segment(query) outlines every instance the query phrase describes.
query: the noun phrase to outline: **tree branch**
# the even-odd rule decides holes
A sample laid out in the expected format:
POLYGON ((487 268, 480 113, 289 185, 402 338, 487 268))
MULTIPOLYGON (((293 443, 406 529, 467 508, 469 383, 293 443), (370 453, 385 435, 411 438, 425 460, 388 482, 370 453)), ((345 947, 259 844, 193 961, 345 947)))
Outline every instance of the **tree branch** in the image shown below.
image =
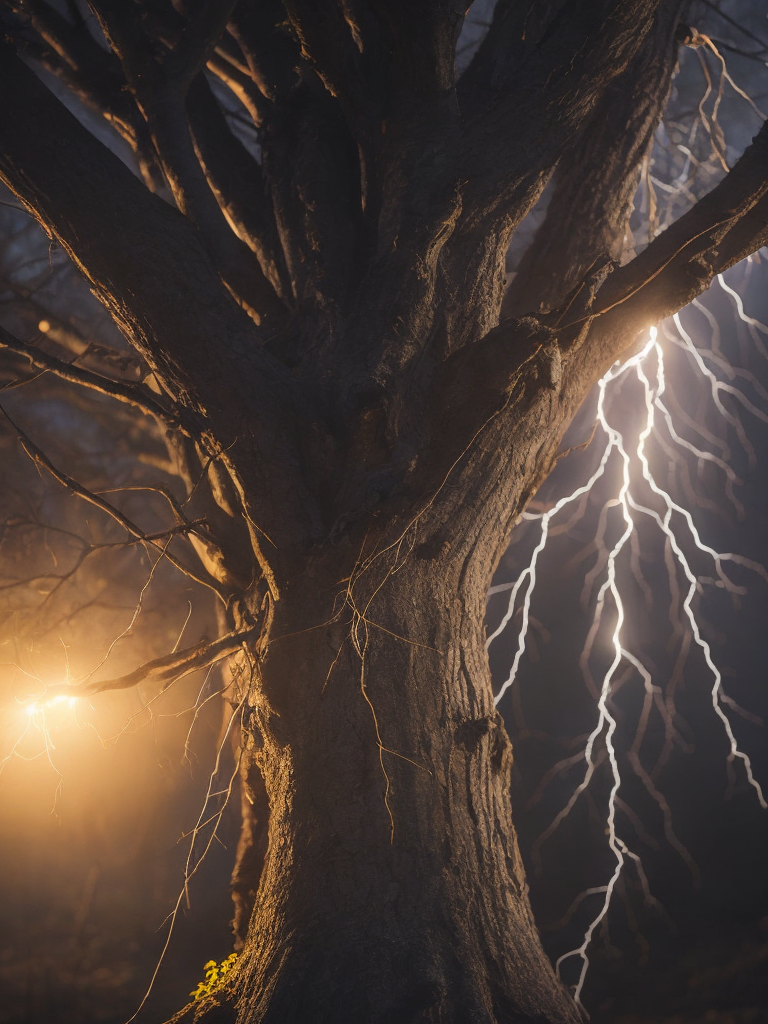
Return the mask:
POLYGON ((596 268, 573 291, 561 308, 541 318, 506 319, 477 342, 451 355, 443 365, 440 389, 443 420, 430 457, 439 465, 468 444, 477 433, 523 395, 536 396, 551 390, 575 412, 588 390, 614 361, 622 356, 642 330, 679 310, 706 288, 715 275, 768 242, 768 121, 729 174, 685 215, 654 240, 638 257, 606 277, 606 268, 596 268))
POLYGON ((203 67, 225 29, 238 0, 204 0, 197 7, 196 11, 185 26, 176 44, 163 62, 164 77, 175 82, 181 93, 186 94, 193 80, 203 67))
POLYGON ((267 105, 258 88, 254 83, 249 75, 233 65, 221 56, 218 46, 216 52, 212 54, 207 63, 208 69, 225 85, 241 104, 251 119, 255 128, 261 127, 265 119, 267 105))
POLYGON ((234 11, 227 28, 240 47, 249 70, 251 77, 266 101, 272 106, 276 101, 285 99, 298 83, 297 68, 302 58, 295 39, 287 26, 285 10, 280 0, 241 0, 234 11))
POLYGON ((122 63, 128 84, 144 115, 175 200, 180 210, 197 224, 219 267, 222 277, 237 298, 258 322, 262 317, 277 316, 285 312, 252 252, 232 231, 209 188, 195 152, 185 112, 185 102, 189 85, 218 37, 210 37, 209 33, 223 31, 221 16, 230 12, 231 3, 203 5, 199 23, 187 25, 178 41, 161 63, 155 58, 149 38, 145 36, 134 9, 119 0, 99 0, 93 7, 110 44, 122 63))
POLYGON ((187 111, 196 149, 210 188, 225 214, 256 254, 266 277, 286 302, 290 294, 290 284, 287 279, 273 211, 266 198, 266 186, 260 166, 230 129, 223 111, 205 77, 200 74, 191 85, 187 99, 187 111))
POLYGON ((232 403, 239 389, 266 437, 282 437, 287 405, 298 400, 297 386, 283 366, 260 347, 263 336, 227 294, 191 222, 147 191, 122 163, 79 123, 16 56, 5 51, 0 62, 0 91, 15 98, 15 103, 0 106, 0 176, 49 233, 55 234, 133 345, 141 352, 170 393, 188 407, 223 409, 232 403), (228 347, 211 358, 210 337, 212 332, 228 337, 228 347))
POLYGON ((556 169, 556 185, 545 220, 523 256, 513 282, 505 297, 502 310, 505 317, 556 308, 597 258, 620 259, 643 158, 652 142, 654 133, 664 111, 677 58, 676 27, 682 0, 665 0, 658 9, 654 25, 626 70, 609 84, 590 119, 563 154, 556 169), (531 296, 537 296, 537 309, 531 310, 531 296))
POLYGON ((295 304, 305 312, 339 309, 360 275, 360 234, 362 211, 359 153, 338 103, 326 90, 313 71, 306 67, 304 81, 275 110, 266 123, 263 138, 263 170, 293 291, 295 304))
POLYGON ((388 56, 388 76, 387 119, 393 123, 411 124, 415 117, 422 121, 433 116, 443 107, 455 109, 455 61, 456 47, 468 5, 458 0, 425 0, 417 5, 406 0, 371 0, 370 5, 377 17, 365 34, 365 4, 356 1, 353 6, 367 42, 371 44, 374 31, 383 36, 379 44, 388 56))
MULTIPOLYGON (((137 384, 114 380, 90 370, 68 363, 23 342, 0 326, 0 349, 4 349, 25 357, 36 367, 49 371, 68 381, 93 390, 131 405, 156 418, 172 429, 179 430, 183 429, 184 414, 183 410, 174 411, 166 408, 158 402, 149 390, 137 384)), ((185 432, 193 436, 188 427, 185 432)))
POLYGON ((715 275, 765 244, 768 231, 768 122, 766 122, 742 156, 723 180, 682 217, 669 227, 632 261, 612 274, 597 294, 592 316, 600 317, 621 306, 620 315, 652 324, 675 312, 706 288, 715 275))
POLYGON ((332 95, 303 53, 282 3, 277 0, 241 0, 228 27, 239 46, 253 80, 265 98, 260 127, 263 174, 291 284, 294 303, 308 313, 338 309, 361 272, 360 231, 363 204, 359 147, 339 98, 332 95))
POLYGON ((107 691, 132 688, 142 683, 158 684, 164 689, 173 682, 195 671, 205 668, 237 652, 243 645, 256 636, 257 627, 246 630, 234 631, 212 641, 204 642, 150 661, 129 673, 120 677, 100 681, 49 687, 38 700, 47 702, 61 696, 72 697, 84 697, 107 691))
POLYGON ((348 124, 358 142, 367 148, 370 136, 372 107, 381 106, 383 99, 382 82, 377 88, 371 88, 378 69, 371 67, 377 63, 381 40, 362 37, 360 23, 353 12, 354 5, 339 4, 333 0, 322 0, 318 3, 307 4, 299 0, 282 0, 292 27, 301 48, 302 56, 307 60, 332 96, 338 99, 346 115, 348 124), (369 73, 364 72, 364 63, 369 73))
POLYGON ((134 538, 155 548, 176 568, 189 578, 211 590, 226 604, 226 596, 212 579, 207 580, 193 572, 168 551, 168 544, 163 545, 151 535, 145 533, 113 505, 97 494, 91 491, 74 479, 57 468, 39 447, 34 444, 28 436, 15 422, 4 408, 0 405, 0 412, 6 419, 16 434, 25 453, 35 465, 46 470, 55 480, 69 491, 106 514, 134 538))
POLYGON ((594 109, 610 82, 627 68, 651 27, 660 0, 574 0, 561 6, 533 32, 526 30, 522 41, 508 26, 508 5, 497 5, 497 17, 474 62, 459 84, 459 99, 466 130, 462 172, 469 180, 465 201, 465 219, 468 227, 498 210, 510 228, 520 221, 540 193, 569 140, 594 109))
POLYGON ((114 127, 135 153, 145 183, 154 191, 162 184, 162 177, 148 129, 130 93, 124 89, 125 79, 118 58, 97 44, 83 23, 75 26, 43 0, 11 0, 11 8, 18 17, 18 26, 11 24, 11 34, 17 49, 55 75, 88 107, 92 108, 114 127), (34 32, 40 40, 29 37, 34 32))
POLYGON ((73 363, 81 359, 92 358, 112 372, 116 369, 123 373, 133 371, 138 376, 146 375, 148 371, 146 364, 134 348, 121 350, 107 344, 87 339, 72 319, 64 319, 35 298, 36 289, 20 285, 14 281, 5 280, 4 285, 13 296, 14 312, 20 314, 24 320, 30 319, 38 331, 53 341, 71 357, 73 363))
POLYGON ((540 4, 496 5, 497 29, 491 28, 484 53, 496 46, 487 68, 478 52, 479 63, 459 80, 458 92, 462 127, 450 173, 461 199, 461 211, 440 257, 440 270, 450 293, 464 298, 445 305, 446 332, 453 348, 475 343, 498 322, 505 285, 505 262, 510 236, 540 196, 564 151, 590 116, 611 82, 627 68, 650 29, 659 0, 575 0, 565 3, 540 5, 545 16, 531 28, 518 21, 521 8, 539 10, 540 4), (505 11, 512 20, 502 27, 505 11))

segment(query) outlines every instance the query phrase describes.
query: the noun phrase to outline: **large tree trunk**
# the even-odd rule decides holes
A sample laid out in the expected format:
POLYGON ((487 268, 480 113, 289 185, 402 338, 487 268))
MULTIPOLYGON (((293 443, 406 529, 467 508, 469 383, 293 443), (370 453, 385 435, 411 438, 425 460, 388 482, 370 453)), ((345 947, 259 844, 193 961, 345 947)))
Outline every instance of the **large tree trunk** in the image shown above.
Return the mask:
POLYGON ((402 526, 366 534, 363 551, 347 542, 315 552, 283 585, 267 651, 249 700, 247 758, 257 761, 269 798, 269 848, 246 943, 227 995, 238 999, 240 1022, 371 1024, 574 1021, 578 1016, 543 954, 528 904, 524 874, 512 825, 509 789, 511 746, 494 705, 484 644, 483 611, 493 548, 477 534, 499 533, 486 518, 484 531, 463 516, 439 551, 420 542, 418 525, 398 544, 402 526))
MULTIPOLYGON (((263 777, 269 804, 269 844, 247 936, 237 967, 215 1002, 235 1006, 239 1024, 332 1024, 425 1022, 511 1024, 576 1021, 579 1014, 554 975, 540 944, 531 913, 512 818, 509 785, 512 748, 494 704, 485 645, 484 614, 488 586, 517 514, 550 465, 562 432, 591 377, 574 374, 568 387, 542 386, 547 362, 539 362, 466 449, 455 449, 463 414, 460 390, 434 448, 433 463, 398 494, 363 512, 353 504, 343 527, 319 541, 274 550, 270 610, 256 657, 245 711, 245 773, 263 777)), ((254 621, 258 610, 252 597, 243 613, 254 621)), ((297 514, 296 501, 285 508, 286 517, 297 514)))

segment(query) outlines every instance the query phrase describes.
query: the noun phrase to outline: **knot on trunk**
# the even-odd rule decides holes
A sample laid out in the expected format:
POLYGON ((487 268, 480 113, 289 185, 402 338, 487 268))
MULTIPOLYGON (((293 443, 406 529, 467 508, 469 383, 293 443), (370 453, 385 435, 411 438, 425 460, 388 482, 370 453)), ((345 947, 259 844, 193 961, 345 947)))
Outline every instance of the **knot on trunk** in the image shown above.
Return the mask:
POLYGON ((455 731, 455 739, 457 744, 465 747, 469 753, 473 753, 479 746, 484 736, 488 734, 492 728, 492 721, 488 716, 483 718, 467 720, 458 725, 455 731))
POLYGON ((469 755, 475 755, 479 750, 485 737, 488 736, 488 748, 493 772, 497 774, 511 767, 512 759, 511 745, 498 712, 494 712, 491 716, 465 720, 456 727, 454 734, 456 745, 463 747, 469 755))

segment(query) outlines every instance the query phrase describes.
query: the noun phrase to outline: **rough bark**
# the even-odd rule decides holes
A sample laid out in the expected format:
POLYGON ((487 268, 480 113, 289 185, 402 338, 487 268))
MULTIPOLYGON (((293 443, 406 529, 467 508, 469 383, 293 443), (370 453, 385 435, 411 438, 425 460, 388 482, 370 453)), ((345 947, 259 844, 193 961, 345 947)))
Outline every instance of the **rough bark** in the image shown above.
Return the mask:
POLYGON ((510 316, 532 311, 531 296, 536 296, 537 312, 559 306, 573 286, 582 280, 597 259, 619 261, 625 246, 629 220, 643 161, 664 108, 677 61, 676 25, 684 3, 662 5, 641 47, 627 69, 609 85, 594 112, 563 153, 555 174, 555 188, 547 210, 546 221, 525 253, 503 301, 503 312, 510 316))
MULTIPOLYGON (((532 470, 550 452, 554 435, 541 429, 556 403, 549 392, 528 404, 521 397, 515 414, 518 442, 498 447, 508 425, 492 424, 455 478, 428 503, 406 506, 386 524, 368 515, 347 540, 317 547, 288 571, 249 699, 246 751, 264 781, 269 801, 269 847, 246 943, 226 991, 218 995, 219 1012, 232 1003, 238 1020, 267 1022, 574 1021, 579 1017, 542 953, 527 903, 524 875, 515 839, 509 793, 511 746, 494 705, 484 643, 483 616, 488 582, 532 470), (519 468, 514 474, 503 472, 510 461, 519 468)), ((178 1018, 206 1017, 211 1007, 201 1006, 178 1018)))
POLYGON ((302 578, 299 592, 278 614, 252 723, 252 741, 270 800, 269 851, 247 942, 232 983, 242 1019, 265 1021, 417 1021, 576 1020, 575 1013, 542 954, 527 904, 523 872, 512 826, 509 799, 510 745, 492 702, 481 629, 485 572, 452 556, 437 561, 414 550, 385 582, 403 556, 388 551, 354 587, 353 599, 368 607, 362 620, 347 606, 331 627, 318 622, 318 613, 332 617, 339 552, 320 558, 302 578), (312 631, 290 641, 278 638, 281 629, 312 631), (369 604, 370 584, 382 587, 369 604))

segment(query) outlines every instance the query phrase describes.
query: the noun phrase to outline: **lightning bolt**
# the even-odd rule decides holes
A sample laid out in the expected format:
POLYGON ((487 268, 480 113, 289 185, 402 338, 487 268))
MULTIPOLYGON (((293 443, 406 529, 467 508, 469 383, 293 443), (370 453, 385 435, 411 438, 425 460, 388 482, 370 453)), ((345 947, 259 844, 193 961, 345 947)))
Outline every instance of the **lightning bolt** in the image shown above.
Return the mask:
MULTIPOLYGON (((728 451, 722 444, 718 453, 684 438, 665 399, 667 390, 664 353, 657 328, 651 327, 642 350, 622 364, 614 364, 599 383, 596 416, 605 443, 595 470, 586 482, 561 498, 547 512, 522 514, 525 520, 539 523, 540 533, 529 562, 515 582, 492 586, 488 597, 508 592, 506 611, 486 642, 488 647, 503 633, 519 612, 520 622, 512 665, 495 698, 496 705, 516 681, 529 636, 531 600, 537 583, 537 570, 545 553, 554 520, 591 491, 617 460, 620 468, 618 491, 603 506, 598 525, 597 547, 603 551, 589 577, 604 574, 596 596, 581 661, 586 677, 595 642, 613 616, 609 637, 610 662, 597 689, 597 719, 582 752, 583 776, 570 797, 538 839, 532 852, 535 858, 540 848, 557 830, 589 786, 599 765, 598 744, 602 743, 612 779, 607 803, 606 832, 615 867, 606 884, 590 888, 583 896, 601 896, 601 902, 578 947, 563 954, 556 962, 556 969, 575 959, 579 971, 572 995, 579 1006, 589 963, 588 951, 598 925, 607 917, 619 878, 630 865, 635 869, 646 898, 652 900, 642 862, 619 830, 616 819, 622 779, 615 741, 617 722, 611 711, 611 699, 619 669, 623 664, 644 688, 643 708, 634 743, 627 760, 662 813, 666 837, 692 870, 696 868, 690 855, 674 834, 670 807, 639 760, 639 747, 654 703, 664 718, 668 736, 674 733, 674 709, 659 699, 663 688, 654 685, 651 672, 624 637, 627 605, 618 569, 625 551, 640 543, 639 520, 656 526, 672 558, 670 585, 673 596, 679 589, 671 574, 682 576, 685 582, 679 607, 688 635, 681 648, 683 660, 691 641, 698 649, 709 674, 711 707, 722 725, 728 745, 727 765, 740 763, 762 809, 768 806, 747 754, 740 750, 725 708, 739 709, 724 691, 722 677, 702 632, 692 602, 702 587, 685 552, 691 546, 713 565, 718 585, 737 594, 745 591, 729 577, 725 567, 735 563, 768 577, 760 564, 732 552, 719 552, 703 539, 689 510, 678 503, 654 476, 647 450, 648 438, 655 437, 667 454, 686 455, 714 464, 725 476, 727 493, 737 511, 741 508, 732 490, 740 482, 727 460, 728 451), (643 421, 634 445, 615 422, 613 397, 630 378, 641 386, 643 421), (604 542, 608 519, 618 509, 618 537, 608 549, 604 542), (661 438, 660 425, 666 428, 666 439, 661 438)), ((716 350, 699 351, 678 315, 661 327, 664 340, 683 349, 709 389, 716 410, 737 433, 748 455, 752 451, 737 415, 723 403, 726 396, 763 422, 768 418, 736 385, 717 376, 713 364, 734 380, 735 372, 716 350)), ((735 303, 740 317, 752 334, 768 334, 768 327, 746 315, 740 297, 720 278, 721 287, 735 303)), ((707 442, 706 430, 693 424, 704 446, 707 442)))

